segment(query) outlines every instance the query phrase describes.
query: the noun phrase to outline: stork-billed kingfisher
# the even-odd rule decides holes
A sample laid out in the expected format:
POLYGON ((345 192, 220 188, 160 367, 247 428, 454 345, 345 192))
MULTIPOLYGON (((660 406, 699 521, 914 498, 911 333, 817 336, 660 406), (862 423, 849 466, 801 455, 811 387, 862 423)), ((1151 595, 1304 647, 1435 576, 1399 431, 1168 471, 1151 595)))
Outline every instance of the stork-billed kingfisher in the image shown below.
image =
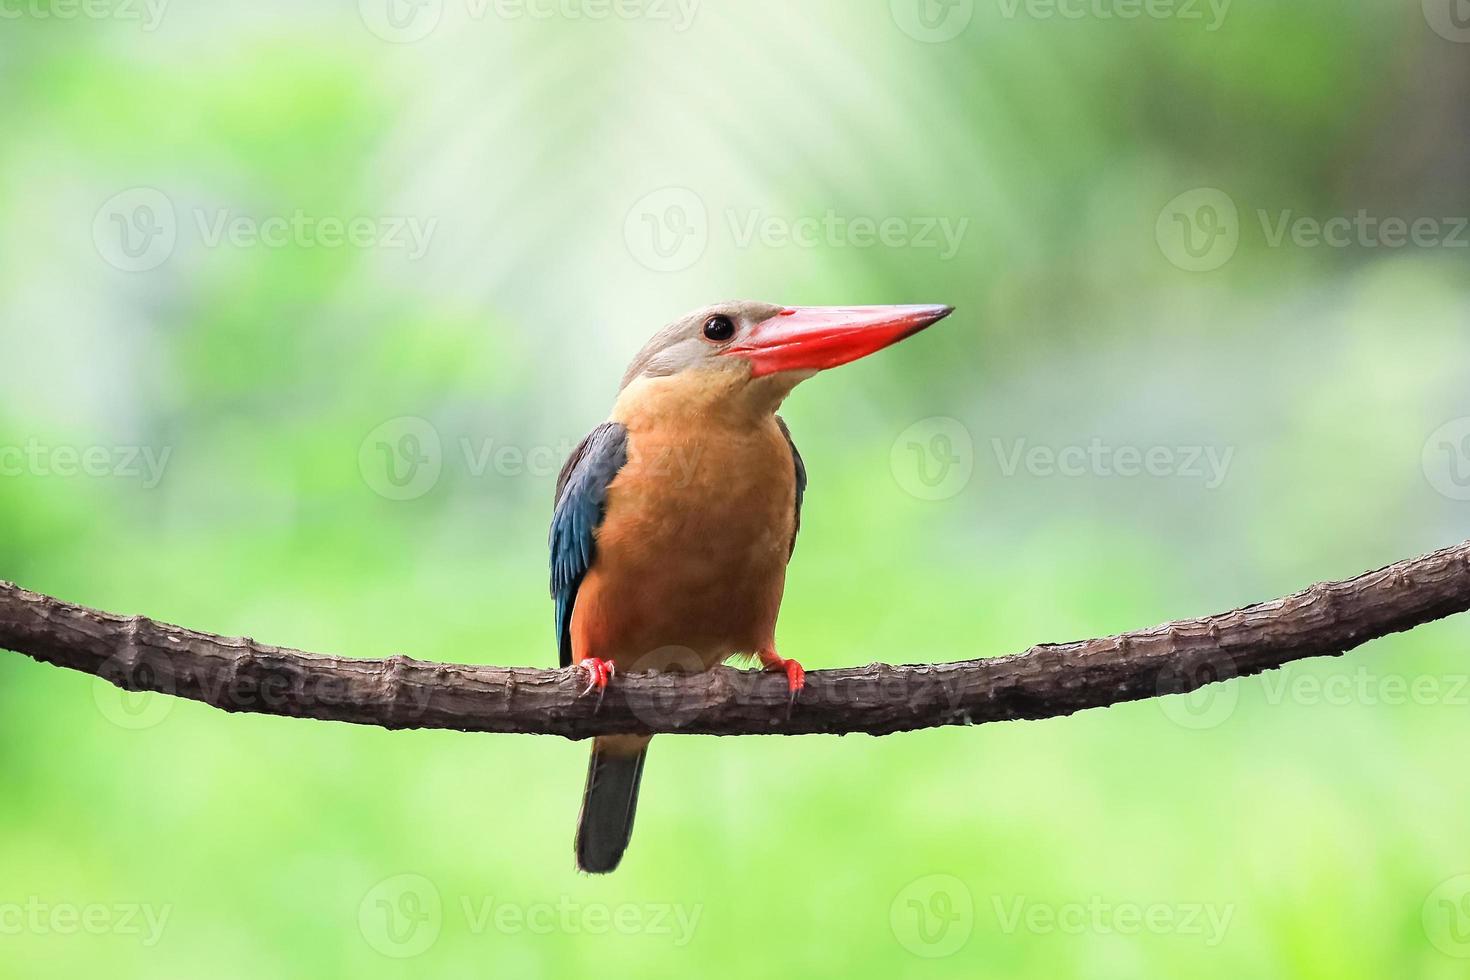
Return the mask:
MULTIPOLYGON (((550 535, 551 577, 561 667, 578 664, 588 679, 584 693, 601 692, 617 673, 664 669, 711 669, 736 654, 755 654, 765 669, 784 673, 794 699, 804 683, 802 666, 777 654, 774 633, 806 488, 806 468, 777 409, 796 385, 823 370, 854 361, 916 333, 953 312, 950 306, 784 307, 749 301, 718 304, 692 312, 661 329, 634 358, 624 376, 610 419, 597 427, 575 448, 558 478, 550 535)), ((630 839, 648 736, 605 736, 594 739, 575 845, 577 864, 585 872, 604 873, 616 868, 630 839)))

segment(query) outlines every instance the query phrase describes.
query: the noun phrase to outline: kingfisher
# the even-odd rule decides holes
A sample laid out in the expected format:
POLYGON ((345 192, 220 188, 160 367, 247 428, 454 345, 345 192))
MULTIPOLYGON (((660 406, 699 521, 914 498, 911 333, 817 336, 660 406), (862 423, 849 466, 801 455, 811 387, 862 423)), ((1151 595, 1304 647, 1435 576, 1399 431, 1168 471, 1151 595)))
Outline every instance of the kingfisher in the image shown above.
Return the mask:
MULTIPOLYGON (((777 653, 775 629, 807 484, 806 466, 778 409, 795 386, 823 371, 875 353, 945 318, 954 308, 944 305, 791 307, 743 300, 704 307, 674 321, 656 333, 626 368, 610 418, 592 430, 570 455, 557 480, 549 543, 556 640, 561 668, 578 665, 587 682, 581 694, 600 696, 618 673, 709 670, 736 656, 754 656, 765 670, 784 673, 793 702, 805 683, 802 665, 777 653)), ((649 736, 598 736, 593 743, 575 841, 576 864, 587 873, 608 873, 618 866, 630 839, 649 736)))

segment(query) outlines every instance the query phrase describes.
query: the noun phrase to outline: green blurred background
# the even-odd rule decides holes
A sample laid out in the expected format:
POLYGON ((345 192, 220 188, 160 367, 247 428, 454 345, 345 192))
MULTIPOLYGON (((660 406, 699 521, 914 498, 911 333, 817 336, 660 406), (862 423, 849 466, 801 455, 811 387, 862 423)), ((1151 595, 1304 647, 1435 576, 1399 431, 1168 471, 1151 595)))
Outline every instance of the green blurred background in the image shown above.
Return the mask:
MULTIPOLYGON (((89 605, 310 650, 497 664, 554 665, 544 537, 559 459, 609 408, 622 367, 652 330, 693 306, 739 296, 790 304, 953 302, 956 316, 904 346, 804 386, 785 408, 812 476, 779 637, 808 668, 988 656, 1230 608, 1460 541, 1470 534, 1470 125, 1470 6, 1460 1, 875 0, 753 4, 724 0, 344 0, 317 4, 7 0, 0 11, 0 578, 89 605)), ((15 655, 0 660, 0 974, 144 977, 693 975, 1453 977, 1470 967, 1470 783, 1460 762, 1470 731, 1470 622, 1460 618, 1269 676, 1061 719, 877 738, 661 738, 653 746, 633 849, 612 877, 578 876, 570 848, 587 747, 557 739, 404 732, 246 715, 116 689, 15 655)))

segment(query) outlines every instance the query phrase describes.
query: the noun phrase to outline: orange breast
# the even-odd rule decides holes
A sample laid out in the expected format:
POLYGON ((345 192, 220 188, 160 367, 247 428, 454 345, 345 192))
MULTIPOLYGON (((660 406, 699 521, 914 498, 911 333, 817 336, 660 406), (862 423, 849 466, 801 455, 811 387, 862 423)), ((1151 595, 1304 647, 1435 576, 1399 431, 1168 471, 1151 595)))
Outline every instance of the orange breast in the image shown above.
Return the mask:
POLYGON ((574 660, 592 656, 613 660, 623 671, 708 669, 733 654, 772 647, 795 520, 795 476, 790 449, 771 416, 747 425, 679 405, 676 391, 663 386, 653 394, 621 400, 614 417, 629 427, 629 461, 609 488, 606 515, 596 535, 597 555, 578 592, 571 627, 574 660))

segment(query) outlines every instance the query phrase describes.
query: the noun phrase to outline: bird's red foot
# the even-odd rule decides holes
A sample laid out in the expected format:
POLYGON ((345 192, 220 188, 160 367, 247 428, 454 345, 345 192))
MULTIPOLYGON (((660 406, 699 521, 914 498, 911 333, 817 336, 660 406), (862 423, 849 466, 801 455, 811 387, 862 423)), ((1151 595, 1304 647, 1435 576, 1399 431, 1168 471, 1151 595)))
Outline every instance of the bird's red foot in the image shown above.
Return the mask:
POLYGON ((790 693, 790 698, 793 703, 797 695, 804 686, 805 673, 803 667, 797 661, 780 657, 774 650, 762 651, 758 656, 763 667, 767 672, 784 673, 787 679, 790 693))
POLYGON ((584 696, 589 693, 595 688, 598 693, 599 706, 608 684, 615 674, 615 665, 612 661, 595 658, 584 658, 577 666, 587 674, 588 684, 580 694, 584 696))

